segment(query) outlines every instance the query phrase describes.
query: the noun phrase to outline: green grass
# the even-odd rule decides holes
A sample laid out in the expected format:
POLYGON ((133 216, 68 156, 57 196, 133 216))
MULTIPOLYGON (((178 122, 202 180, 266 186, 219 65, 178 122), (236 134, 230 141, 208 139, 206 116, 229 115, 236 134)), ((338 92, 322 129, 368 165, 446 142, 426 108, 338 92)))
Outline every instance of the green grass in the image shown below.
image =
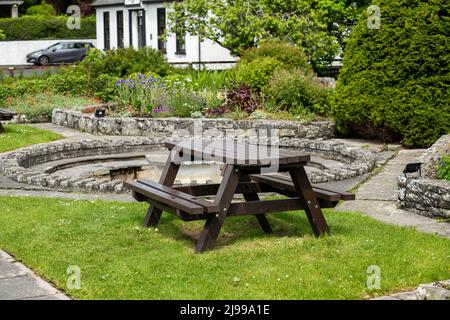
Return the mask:
POLYGON ((25 125, 17 125, 9 124, 4 126, 5 132, 0 134, 0 153, 10 151, 19 148, 34 144, 48 142, 57 140, 63 138, 63 136, 59 134, 25 125))
POLYGON ((285 213, 269 216, 275 234, 267 235, 260 230, 253 216, 227 219, 216 250, 199 255, 194 254, 194 237, 198 236, 203 224, 199 222, 185 223, 165 213, 158 229, 141 227, 146 204, 95 201, 73 201, 56 199, 0 197, 0 246, 75 298, 84 299, 356 299, 414 288, 419 284, 450 278, 450 240, 404 228, 383 224, 361 214, 327 211, 326 216, 332 229, 332 235, 320 238, 314 238, 304 213, 285 213), (381 290, 369 291, 366 287, 368 265, 378 265, 381 269, 381 290), (66 290, 67 269, 71 264, 81 267, 81 290, 66 290))

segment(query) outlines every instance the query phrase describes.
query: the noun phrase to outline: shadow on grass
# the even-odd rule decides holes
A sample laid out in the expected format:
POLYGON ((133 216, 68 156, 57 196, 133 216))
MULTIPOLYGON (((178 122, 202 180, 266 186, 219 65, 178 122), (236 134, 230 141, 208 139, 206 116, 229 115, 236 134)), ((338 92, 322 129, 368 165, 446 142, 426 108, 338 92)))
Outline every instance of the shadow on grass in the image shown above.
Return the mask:
MULTIPOLYGON (((249 241, 259 239, 275 238, 290 237, 301 238, 306 236, 310 237, 315 235, 303 210, 289 213, 284 212, 267 215, 268 220, 274 231, 270 234, 265 233, 260 226, 255 216, 231 217, 226 219, 217 241, 216 247, 221 247, 230 246, 238 242, 249 241)), ((163 213, 160 223, 157 227, 159 232, 163 235, 174 240, 184 242, 184 246, 194 249, 205 224, 205 220, 199 221, 185 222, 173 215, 168 213, 163 213)), ((135 219, 137 224, 142 225, 143 221, 143 217, 140 219, 135 219)), ((342 230, 332 228, 331 235, 342 230)))

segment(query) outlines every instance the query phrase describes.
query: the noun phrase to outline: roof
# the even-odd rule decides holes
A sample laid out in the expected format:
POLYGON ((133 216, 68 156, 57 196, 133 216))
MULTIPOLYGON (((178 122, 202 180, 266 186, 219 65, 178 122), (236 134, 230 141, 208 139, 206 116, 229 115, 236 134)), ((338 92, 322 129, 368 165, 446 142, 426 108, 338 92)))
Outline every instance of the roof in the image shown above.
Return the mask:
POLYGON ((104 6, 113 5, 124 4, 124 0, 96 0, 90 5, 93 6, 104 6))
MULTIPOLYGON (((96 0, 90 5, 94 7, 101 6, 107 6, 112 5, 110 6, 117 5, 124 5, 125 1, 126 0, 96 0)), ((146 3, 159 3, 168 2, 172 2, 175 0, 141 0, 141 2, 146 3)))
POLYGON ((0 0, 0 5, 12 5, 16 4, 19 5, 23 4, 23 1, 13 0, 0 0))

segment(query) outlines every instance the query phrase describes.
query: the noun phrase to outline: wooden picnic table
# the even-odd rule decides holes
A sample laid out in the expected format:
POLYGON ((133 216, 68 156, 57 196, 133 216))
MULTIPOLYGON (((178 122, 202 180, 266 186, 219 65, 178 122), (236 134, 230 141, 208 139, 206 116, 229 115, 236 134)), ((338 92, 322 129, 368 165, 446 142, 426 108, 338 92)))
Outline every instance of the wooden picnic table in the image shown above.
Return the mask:
POLYGON ((310 184, 304 167, 310 159, 310 155, 263 145, 253 145, 226 139, 209 142, 191 140, 178 143, 165 143, 170 152, 161 176, 159 183, 146 180, 126 181, 125 186, 131 189, 134 198, 138 201, 145 201, 151 204, 144 221, 144 226, 157 226, 163 211, 175 214, 184 221, 207 220, 196 244, 195 252, 199 253, 214 247, 220 231, 226 217, 245 215, 254 215, 264 232, 271 233, 272 229, 266 217, 267 213, 304 210, 312 227, 314 234, 318 236, 328 233, 329 229, 321 209, 333 207, 341 200, 354 200, 354 195, 347 192, 321 188, 310 184), (178 171, 183 161, 206 161, 214 160, 223 163, 222 180, 220 184, 208 184, 173 186, 178 171), (261 200, 257 193, 279 193, 287 198, 261 200), (245 202, 231 202, 236 194, 242 194, 245 202), (213 201, 208 201, 202 196, 215 196, 213 201), (270 174, 261 174, 270 170, 270 174))

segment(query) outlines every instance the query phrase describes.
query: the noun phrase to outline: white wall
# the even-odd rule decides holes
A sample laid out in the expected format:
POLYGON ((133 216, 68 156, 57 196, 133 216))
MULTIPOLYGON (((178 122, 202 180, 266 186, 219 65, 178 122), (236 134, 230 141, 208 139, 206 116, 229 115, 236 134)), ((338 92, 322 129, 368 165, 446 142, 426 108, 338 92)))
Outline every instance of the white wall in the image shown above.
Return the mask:
MULTIPOLYGON (((103 18, 103 14, 105 11, 109 12, 110 26, 110 45, 111 49, 118 48, 117 25, 117 11, 123 11, 124 27, 124 45, 127 46, 129 45, 129 17, 128 10, 123 7, 102 7, 96 9, 96 22, 97 48, 103 51, 104 47, 104 37, 103 18)), ((135 37, 134 33, 132 37, 135 37)))
MULTIPOLYGON (((97 48, 104 50, 103 27, 103 12, 110 11, 110 30, 111 48, 117 48, 117 35, 116 14, 117 10, 123 10, 124 14, 124 30, 125 46, 129 46, 129 24, 128 19, 129 15, 128 10, 137 8, 136 7, 114 6, 109 7, 100 7, 96 8, 97 20, 97 48)), ((169 35, 167 39, 167 58, 169 63, 190 63, 199 61, 199 48, 198 37, 189 35, 186 35, 186 55, 181 55, 175 54, 176 50, 176 39, 175 35, 169 35)), ((204 40, 201 44, 201 59, 210 69, 232 67, 234 63, 228 63, 219 65, 215 64, 208 64, 208 62, 215 61, 236 61, 236 58, 232 56, 228 50, 210 40, 204 40)), ((146 30, 145 39, 146 37, 146 45, 153 48, 157 48, 158 39, 157 30, 157 9, 167 7, 162 3, 148 3, 143 5, 146 14, 145 18, 146 30)), ((133 36, 133 46, 137 49, 137 21, 136 16, 134 13, 132 30, 133 36)))
POLYGON ((22 65, 27 64, 26 59, 26 55, 34 51, 44 49, 58 42, 65 41, 78 41, 91 42, 96 46, 96 39, 70 39, 68 40, 60 39, 57 40, 40 40, 18 41, 0 41, 0 65, 4 66, 13 65, 22 65))

